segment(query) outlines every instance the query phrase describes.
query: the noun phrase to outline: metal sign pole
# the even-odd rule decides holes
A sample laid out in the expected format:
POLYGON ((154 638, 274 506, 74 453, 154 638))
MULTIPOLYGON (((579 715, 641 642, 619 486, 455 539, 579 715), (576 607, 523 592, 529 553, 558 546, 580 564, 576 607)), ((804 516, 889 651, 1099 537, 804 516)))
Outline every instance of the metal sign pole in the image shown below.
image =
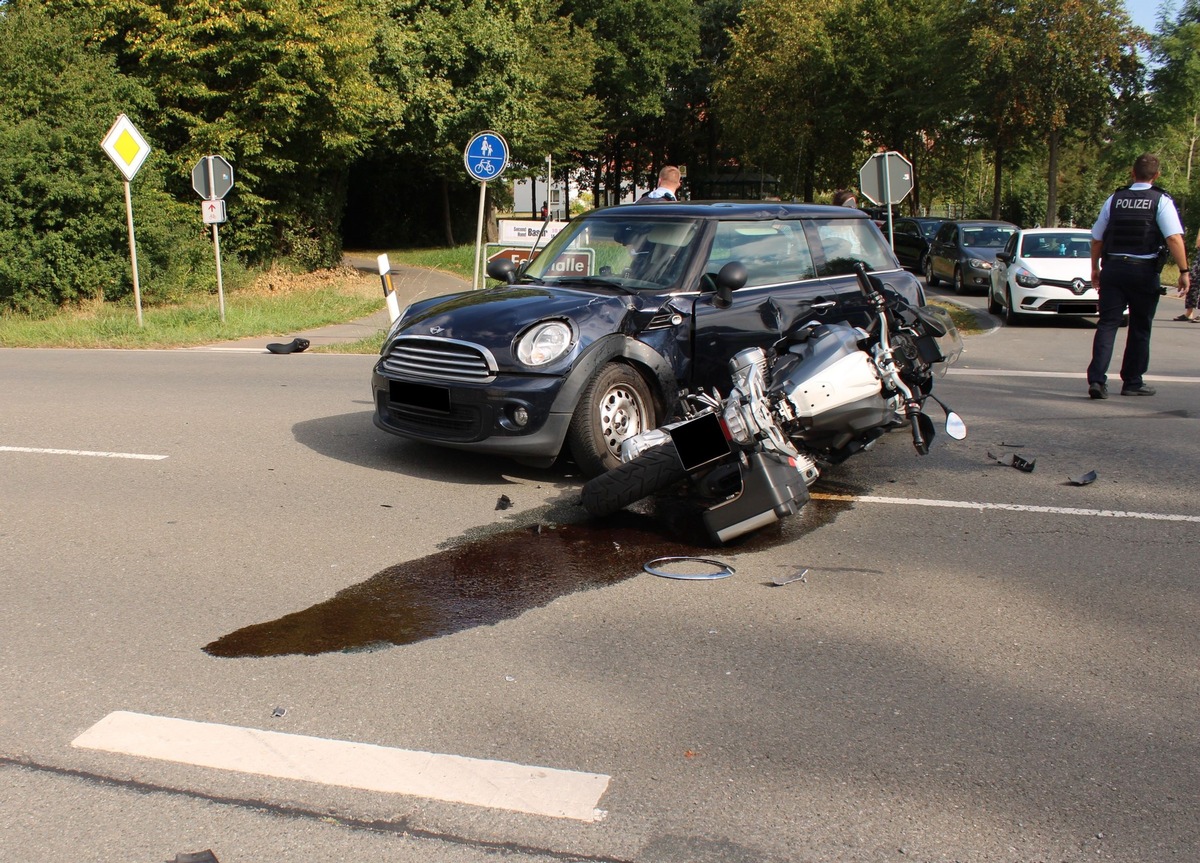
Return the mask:
POLYGON ((134 294, 137 318, 139 328, 144 326, 141 300, 135 237, 131 197, 131 189, 129 180, 124 180, 124 194, 126 209, 128 234, 130 251, 134 294))
POLYGON ((890 161, 887 154, 883 155, 883 184, 885 191, 885 201, 887 209, 887 222, 889 246, 894 247, 893 223, 892 212, 892 195, 890 179, 890 161))
MULTIPOLYGON (((214 244, 220 320, 223 325, 225 322, 225 306, 223 292, 223 279, 219 240, 218 224, 214 223, 212 227, 214 244)), ((211 194, 215 194, 214 160, 211 156, 206 158, 208 181, 208 188, 211 194)))
POLYGON ((485 201, 487 182, 481 180, 475 255, 473 270, 473 278, 472 289, 474 290, 478 288, 480 284, 480 265, 484 219, 485 201))

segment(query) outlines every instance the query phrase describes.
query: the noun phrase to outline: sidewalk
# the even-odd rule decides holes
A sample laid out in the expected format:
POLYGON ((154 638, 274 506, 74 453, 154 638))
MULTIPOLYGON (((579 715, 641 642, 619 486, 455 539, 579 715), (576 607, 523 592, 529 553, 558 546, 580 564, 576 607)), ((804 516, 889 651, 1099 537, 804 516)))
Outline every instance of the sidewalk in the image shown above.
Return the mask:
MULTIPOLYGON (((358 341, 388 328, 389 322, 387 307, 366 317, 346 323, 329 325, 312 330, 281 336, 264 335, 206 345, 189 349, 203 351, 228 351, 269 353, 265 346, 270 343, 287 343, 296 338, 307 339, 312 347, 358 341)), ((407 266, 393 265, 391 271, 392 284, 401 310, 416 298, 438 296, 472 288, 470 283, 456 276, 444 272, 407 266)), ((361 253, 347 253, 344 258, 345 263, 364 272, 372 273, 379 278, 375 257, 361 253)))

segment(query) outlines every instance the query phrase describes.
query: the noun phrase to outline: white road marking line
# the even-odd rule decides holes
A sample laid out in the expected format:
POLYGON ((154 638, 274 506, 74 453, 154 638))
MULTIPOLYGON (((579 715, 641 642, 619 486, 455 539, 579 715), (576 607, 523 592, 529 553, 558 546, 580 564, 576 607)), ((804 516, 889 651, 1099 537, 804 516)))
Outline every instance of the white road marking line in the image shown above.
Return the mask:
POLYGON ((66 455, 147 460, 162 460, 167 459, 168 455, 162 455, 131 453, 91 451, 64 449, 6 446, 0 446, 0 452, 17 452, 39 454, 66 455))
POLYGON ((810 498, 821 500, 968 509, 983 510, 997 510, 1097 517, 1141 519, 1148 520, 1200 523, 1200 516, 1190 515, 1153 513, 1031 505, 926 499, 897 498, 878 496, 865 496, 813 493, 810 498))
MULTIPOLYGON (((1048 371, 1027 371, 996 369, 976 369, 955 367, 947 370, 947 374, 954 376, 1013 377, 1041 377, 1086 380, 1086 372, 1048 371)), ((1147 374, 1144 380, 1168 383, 1200 383, 1200 377, 1155 375, 1147 374)))
POLYGON ((233 771, 426 798, 590 822, 602 819, 605 813, 596 807, 610 780, 610 776, 418 751, 127 712, 115 710, 71 742, 74 746, 233 771))

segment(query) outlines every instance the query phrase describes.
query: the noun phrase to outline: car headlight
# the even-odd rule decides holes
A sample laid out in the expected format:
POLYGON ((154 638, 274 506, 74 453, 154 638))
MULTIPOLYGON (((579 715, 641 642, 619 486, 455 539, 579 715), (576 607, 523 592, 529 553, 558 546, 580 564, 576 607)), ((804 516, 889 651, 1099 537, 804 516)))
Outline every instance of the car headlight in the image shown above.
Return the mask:
POLYGON ((1027 269, 1020 267, 1014 272, 1015 280, 1020 287, 1031 288, 1037 287, 1040 283, 1040 279, 1027 269))
POLYGON ((969 266, 982 270, 991 270, 993 266, 993 262, 979 259, 971 258, 967 262, 969 266))
POLYGON ((518 338, 515 353, 520 362, 528 366, 541 366, 559 359, 573 346, 573 334, 569 325, 562 320, 541 322, 530 328, 518 338))

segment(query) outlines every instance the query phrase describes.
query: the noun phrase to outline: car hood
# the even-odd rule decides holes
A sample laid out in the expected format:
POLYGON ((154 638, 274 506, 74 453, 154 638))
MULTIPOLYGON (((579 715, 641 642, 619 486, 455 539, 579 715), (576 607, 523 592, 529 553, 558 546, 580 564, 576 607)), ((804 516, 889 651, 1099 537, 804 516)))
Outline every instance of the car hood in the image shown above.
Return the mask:
POLYGON ((1068 282, 1076 278, 1081 278, 1086 281, 1090 281, 1091 275, 1091 269, 1090 258, 1018 258, 1015 263, 1024 267, 1041 279, 1048 279, 1064 281, 1068 282))
POLYGON ((963 252, 965 258, 973 258, 985 261, 995 261, 997 253, 1004 250, 1000 248, 978 247, 973 247, 963 252))
MULTIPOLYGON (((579 347, 584 347, 599 336, 620 330, 624 319, 643 305, 643 298, 616 291, 611 292, 530 285, 513 285, 474 291, 467 291, 414 303, 391 335, 433 337, 465 341, 487 348, 501 365, 510 365, 513 338, 536 322, 551 319, 565 319, 574 322, 579 347)), ((655 308, 662 299, 656 296, 644 299, 655 308)))

